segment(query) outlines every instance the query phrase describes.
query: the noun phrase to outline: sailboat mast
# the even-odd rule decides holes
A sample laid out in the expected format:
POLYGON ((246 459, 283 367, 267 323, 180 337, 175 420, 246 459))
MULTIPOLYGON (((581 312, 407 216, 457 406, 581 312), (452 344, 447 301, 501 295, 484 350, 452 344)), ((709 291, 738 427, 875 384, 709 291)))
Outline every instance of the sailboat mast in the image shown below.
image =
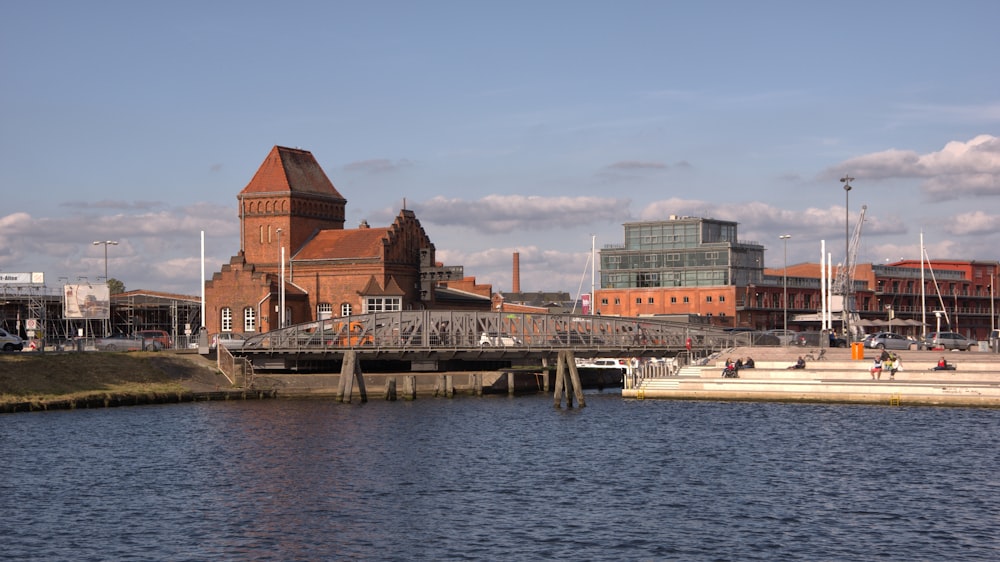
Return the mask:
POLYGON ((596 308, 596 297, 595 293, 596 275, 596 235, 592 235, 591 271, 592 275, 591 294, 591 315, 593 315, 596 308))
POLYGON ((927 330, 926 329, 926 289, 924 273, 924 248, 923 233, 921 230, 920 235, 920 268, 921 290, 921 306, 922 316, 921 320, 922 324, 922 337, 926 339, 927 330))

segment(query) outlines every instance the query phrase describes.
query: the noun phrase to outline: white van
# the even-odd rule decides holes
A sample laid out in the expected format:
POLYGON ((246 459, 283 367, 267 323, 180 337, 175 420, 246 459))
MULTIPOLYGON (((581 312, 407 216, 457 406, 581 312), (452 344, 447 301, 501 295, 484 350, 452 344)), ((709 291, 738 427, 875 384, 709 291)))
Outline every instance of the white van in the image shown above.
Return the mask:
POLYGON ((10 333, 0 328, 0 348, 5 352, 21 351, 24 347, 24 343, 19 336, 10 333))
POLYGON ((496 334, 488 334, 484 332, 481 336, 479 343, 480 347, 490 346, 499 347, 503 347, 521 345, 521 341, 517 338, 508 336, 504 336, 496 334))

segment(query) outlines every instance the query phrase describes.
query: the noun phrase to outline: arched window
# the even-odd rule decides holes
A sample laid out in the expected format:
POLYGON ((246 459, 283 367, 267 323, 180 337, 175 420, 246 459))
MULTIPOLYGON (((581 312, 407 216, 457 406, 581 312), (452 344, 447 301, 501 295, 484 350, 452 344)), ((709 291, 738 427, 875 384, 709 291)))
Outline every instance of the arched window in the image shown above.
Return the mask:
POLYGON ((232 308, 226 307, 221 310, 221 320, 220 324, 222 332, 232 332, 233 325, 233 321, 232 308))
POLYGON ((254 308, 251 306, 249 306, 244 309, 244 332, 252 332, 256 331, 256 314, 254 308))

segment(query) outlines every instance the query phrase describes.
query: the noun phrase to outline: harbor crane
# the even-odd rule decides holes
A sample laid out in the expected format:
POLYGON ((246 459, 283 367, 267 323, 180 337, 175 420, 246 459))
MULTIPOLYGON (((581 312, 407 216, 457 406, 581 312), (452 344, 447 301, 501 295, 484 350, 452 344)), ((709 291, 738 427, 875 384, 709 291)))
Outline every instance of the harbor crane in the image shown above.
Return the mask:
POLYGON ((863 205, 857 222, 851 238, 847 256, 843 265, 839 267, 831 290, 831 294, 843 295, 843 311, 845 326, 849 325, 848 316, 856 322, 849 322, 856 326, 858 318, 852 311, 851 302, 853 294, 852 283, 856 269, 862 229, 868 205, 863 205))

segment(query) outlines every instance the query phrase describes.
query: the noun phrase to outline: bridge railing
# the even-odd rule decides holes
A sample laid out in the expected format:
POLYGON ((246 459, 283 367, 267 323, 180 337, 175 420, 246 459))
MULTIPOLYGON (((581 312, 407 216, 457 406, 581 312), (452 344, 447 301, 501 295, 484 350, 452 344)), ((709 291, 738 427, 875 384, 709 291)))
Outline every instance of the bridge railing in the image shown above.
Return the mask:
POLYGON ((719 350, 736 345, 735 336, 720 329, 646 317, 620 317, 587 315, 460 311, 421 310, 378 313, 328 319, 295 325, 248 338, 243 350, 319 351, 324 350, 459 350, 512 349, 523 350, 544 349, 551 350, 566 349, 585 350, 591 354, 606 353, 612 355, 628 352, 634 354, 671 353, 686 349, 689 340, 693 350, 719 350))

